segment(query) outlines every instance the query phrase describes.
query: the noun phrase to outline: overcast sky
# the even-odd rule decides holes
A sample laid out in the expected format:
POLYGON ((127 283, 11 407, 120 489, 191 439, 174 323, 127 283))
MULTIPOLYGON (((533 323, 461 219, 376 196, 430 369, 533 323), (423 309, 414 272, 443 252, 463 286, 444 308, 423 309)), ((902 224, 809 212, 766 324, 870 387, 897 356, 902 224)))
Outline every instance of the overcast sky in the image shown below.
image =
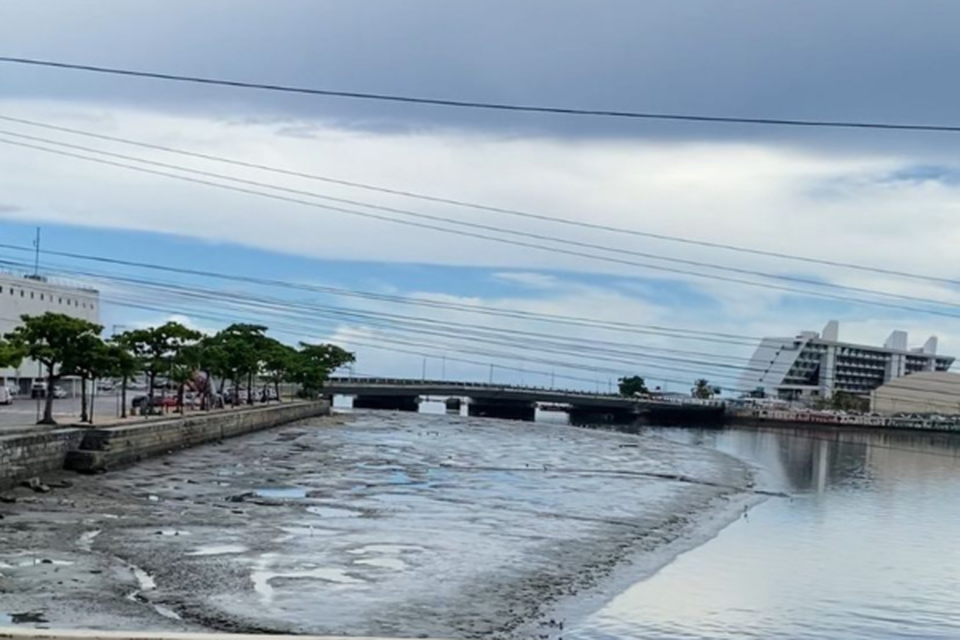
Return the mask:
MULTIPOLYGON (((306 87, 515 103, 731 116, 957 124, 955 68, 960 55, 960 5, 951 2, 827 1, 624 2, 263 1, 0 1, 0 54, 306 87)), ((196 86, 0 64, 0 114, 326 176, 625 228, 956 278, 958 152, 960 134, 798 130, 481 112, 196 86)), ((554 253, 221 190, 0 144, 0 232, 27 246, 33 224, 44 225, 45 247, 111 256, 131 254, 130 243, 154 248, 157 263, 190 265, 414 296, 446 296, 475 304, 759 335, 818 328, 838 316, 845 339, 880 341, 894 328, 941 336, 943 351, 960 352, 955 306, 938 306, 939 315, 826 300, 662 270, 677 268, 782 286, 800 286, 742 273, 752 271, 958 303, 956 287, 584 229, 376 194, 1 122, 0 129, 382 206, 615 249, 602 260, 569 254, 599 251, 549 243, 569 253, 554 253), (689 265, 689 261, 720 265, 728 271, 689 265), (687 260, 686 267, 649 256, 687 260)), ((420 374, 423 358, 368 352, 357 366, 374 373, 420 374)), ((162 312, 116 306, 106 323, 150 322, 162 312)), ((315 333, 319 338, 371 330, 345 321, 315 333)), ((731 358, 749 355, 749 348, 707 344, 709 350, 731 358)), ((693 350, 705 345, 656 337, 659 346, 693 350)), ((650 365, 614 366, 656 376, 650 365)), ((441 318, 427 309, 407 308, 405 312, 441 318)), ((479 376, 483 366, 456 372, 479 376)))

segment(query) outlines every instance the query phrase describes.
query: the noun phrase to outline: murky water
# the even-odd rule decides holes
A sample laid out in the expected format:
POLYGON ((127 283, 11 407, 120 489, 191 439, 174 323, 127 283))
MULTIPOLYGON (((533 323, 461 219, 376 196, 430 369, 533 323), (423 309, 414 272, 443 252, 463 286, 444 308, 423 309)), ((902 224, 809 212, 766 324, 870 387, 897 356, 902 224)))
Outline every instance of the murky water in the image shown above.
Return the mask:
POLYGON ((670 438, 717 448, 763 467, 760 477, 764 487, 791 492, 793 499, 770 499, 721 532, 714 540, 677 558, 651 578, 636 585, 566 633, 563 637, 590 640, 613 638, 710 639, 960 638, 960 438, 799 430, 779 431, 734 430, 694 431, 662 431, 670 438))

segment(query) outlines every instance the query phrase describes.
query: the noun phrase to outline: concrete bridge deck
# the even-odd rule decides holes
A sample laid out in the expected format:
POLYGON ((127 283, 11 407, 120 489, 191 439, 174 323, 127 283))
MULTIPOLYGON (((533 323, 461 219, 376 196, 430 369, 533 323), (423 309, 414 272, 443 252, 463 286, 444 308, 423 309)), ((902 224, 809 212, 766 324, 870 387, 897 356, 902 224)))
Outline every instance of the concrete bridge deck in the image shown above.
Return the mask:
POLYGON ((641 397, 631 398, 617 395, 538 387, 441 380, 427 380, 380 378, 336 377, 326 381, 324 392, 329 395, 354 396, 357 408, 386 408, 406 410, 416 410, 417 399, 430 396, 469 398, 468 411, 473 415, 488 415, 492 417, 513 417, 532 420, 537 402, 562 405, 571 416, 605 416, 614 420, 629 420, 648 415, 700 417, 713 420, 725 414, 724 402, 691 398, 680 401, 641 397))

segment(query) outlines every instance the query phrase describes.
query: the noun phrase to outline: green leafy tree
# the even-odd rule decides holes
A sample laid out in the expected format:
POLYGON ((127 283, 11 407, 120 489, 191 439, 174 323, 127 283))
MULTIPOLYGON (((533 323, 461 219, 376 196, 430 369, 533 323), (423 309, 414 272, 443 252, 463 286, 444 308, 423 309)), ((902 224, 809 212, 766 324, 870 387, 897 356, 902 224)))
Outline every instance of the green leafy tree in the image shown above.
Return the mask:
POLYGON ((190 329, 179 323, 171 321, 157 327, 131 330, 120 335, 123 343, 128 346, 139 361, 148 379, 148 406, 153 407, 157 376, 166 376, 170 374, 173 361, 184 347, 192 344, 201 338, 201 332, 190 329))
POLYGON ((112 341, 106 345, 107 355, 111 370, 107 376, 121 379, 121 418, 127 418, 127 388, 129 381, 141 371, 141 363, 134 355, 128 345, 124 343, 123 335, 113 337, 112 341))
POLYGON ((262 356, 262 372, 267 382, 273 384, 276 397, 280 402, 280 392, 279 385, 284 382, 292 381, 300 361, 300 356, 297 350, 269 337, 262 356))
POLYGON ((224 370, 228 371, 235 388, 233 399, 234 405, 238 404, 240 386, 245 383, 247 394, 247 404, 253 404, 253 378, 260 373, 263 351, 268 339, 265 335, 266 327, 262 325, 239 323, 229 326, 217 334, 219 348, 222 352, 224 370))
POLYGON ((844 391, 837 391, 832 394, 830 398, 823 398, 817 403, 816 408, 857 413, 864 413, 869 411, 869 399, 844 391))
POLYGON ((701 399, 709 399, 713 397, 715 393, 715 389, 710 384, 708 380, 700 378, 695 381, 692 391, 692 396, 701 399))
POLYGON ((648 393, 644 378, 640 376, 632 376, 619 378, 618 385, 619 395, 626 397, 635 397, 639 395, 644 395, 648 393))
POLYGON ((0 339, 0 368, 19 368, 24 356, 23 349, 4 339, 0 339))
MULTIPOLYGON (((75 348, 61 366, 63 370, 80 377, 81 383, 81 411, 80 418, 81 422, 92 422, 91 414, 88 408, 88 382, 94 381, 98 375, 106 368, 105 360, 106 356, 104 343, 99 335, 89 333, 78 336, 75 348)), ((48 396, 52 388, 48 387, 48 396)))
POLYGON ((355 361, 355 355, 335 345, 329 344, 318 344, 314 345, 301 342, 298 354, 298 361, 292 377, 294 381, 300 384, 302 395, 309 398, 317 397, 322 391, 324 383, 331 372, 342 366, 355 361))
POLYGON ((44 411, 40 424, 57 424, 53 417, 53 387, 62 376, 73 374, 69 367, 91 356, 89 349, 94 348, 103 326, 85 320, 57 313, 48 312, 40 316, 22 315, 22 324, 4 336, 13 351, 38 362, 45 369, 47 386, 44 411))

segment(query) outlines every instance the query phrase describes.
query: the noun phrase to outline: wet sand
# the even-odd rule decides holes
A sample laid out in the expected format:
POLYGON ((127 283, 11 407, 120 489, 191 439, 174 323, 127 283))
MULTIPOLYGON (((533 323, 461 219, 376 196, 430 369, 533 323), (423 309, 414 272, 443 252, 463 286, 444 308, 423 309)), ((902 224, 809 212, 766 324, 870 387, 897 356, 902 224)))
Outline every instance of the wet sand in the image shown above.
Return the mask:
POLYGON ((109 629, 152 629, 448 637, 561 637, 560 617, 610 591, 611 574, 633 580, 715 532, 749 493, 753 475, 745 464, 712 450, 669 442, 652 435, 634 436, 558 426, 418 414, 366 413, 293 425, 179 453, 99 476, 63 475, 74 485, 41 495, 17 488, 15 504, 0 504, 0 624, 109 629), (11 621, 12 613, 37 615, 11 621))

